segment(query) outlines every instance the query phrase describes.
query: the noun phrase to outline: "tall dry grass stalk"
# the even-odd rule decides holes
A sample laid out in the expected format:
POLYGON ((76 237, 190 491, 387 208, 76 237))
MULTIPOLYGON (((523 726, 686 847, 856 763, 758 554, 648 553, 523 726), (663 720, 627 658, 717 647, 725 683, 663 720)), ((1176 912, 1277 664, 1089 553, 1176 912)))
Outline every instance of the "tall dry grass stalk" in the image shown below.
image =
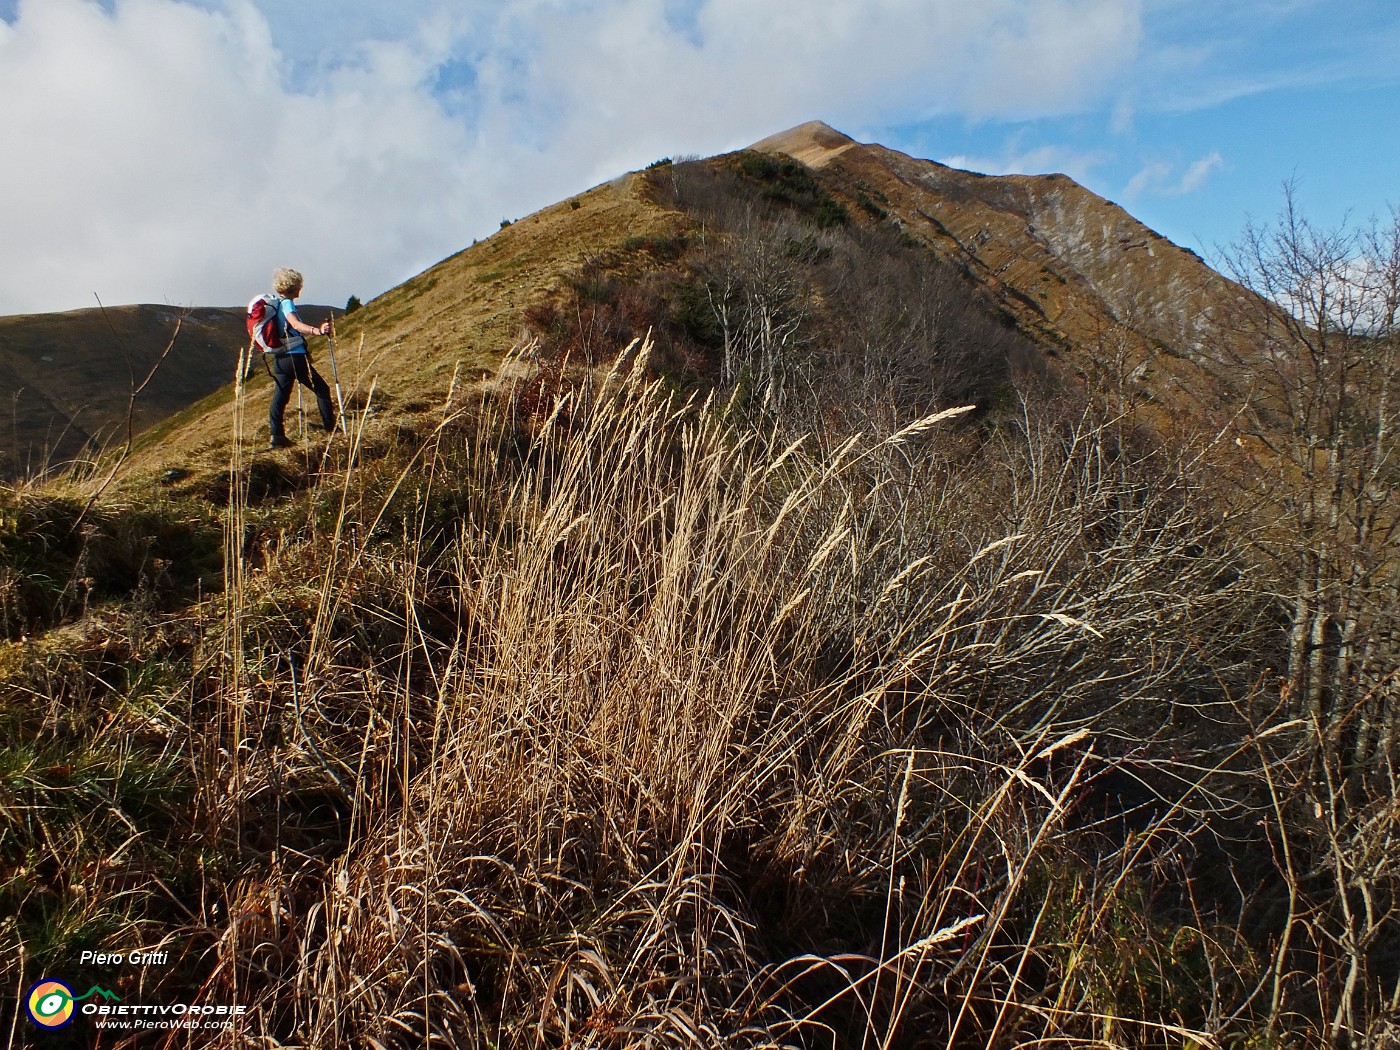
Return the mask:
MULTIPOLYGON (((246 734, 244 694, 246 683, 245 622, 248 574, 246 554, 247 530, 248 477, 244 436, 245 422, 244 381, 257 348, 250 342, 238 361, 235 382, 232 435, 228 468, 228 501, 224 521, 224 555, 223 634, 218 643, 220 659, 220 696, 231 702, 223 709, 231 721, 226 731, 219 732, 219 738, 232 741, 227 784, 235 798, 243 793, 242 743, 246 734)), ((224 808, 211 803, 210 812, 217 815, 224 808)), ((242 827, 235 823, 234 834, 241 839, 242 827)))

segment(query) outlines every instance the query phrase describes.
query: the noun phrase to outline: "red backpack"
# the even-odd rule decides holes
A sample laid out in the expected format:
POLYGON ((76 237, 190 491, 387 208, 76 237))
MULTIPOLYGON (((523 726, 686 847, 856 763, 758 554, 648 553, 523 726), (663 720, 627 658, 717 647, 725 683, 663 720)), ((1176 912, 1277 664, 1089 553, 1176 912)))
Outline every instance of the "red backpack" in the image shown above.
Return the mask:
POLYGON ((280 311, 281 297, 270 293, 258 296, 249 302, 247 310, 247 327, 251 342, 265 353, 276 353, 283 349, 285 343, 280 311))

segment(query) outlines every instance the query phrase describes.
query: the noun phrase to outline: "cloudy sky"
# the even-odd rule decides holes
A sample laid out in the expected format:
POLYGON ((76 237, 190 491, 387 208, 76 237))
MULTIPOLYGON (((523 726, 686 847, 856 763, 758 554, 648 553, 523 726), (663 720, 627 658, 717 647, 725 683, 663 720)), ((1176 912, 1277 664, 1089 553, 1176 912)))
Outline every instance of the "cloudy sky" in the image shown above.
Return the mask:
POLYGON ((274 265, 293 265, 307 273, 306 299, 340 304, 352 293, 366 300, 520 216, 660 157, 728 151, 809 119, 821 119, 859 139, 987 173, 1064 171, 1164 234, 1207 255, 1236 236, 1248 216, 1272 217, 1283 180, 1295 179, 1306 211, 1325 224, 1387 216, 1400 197, 1400 4, 1393 0, 634 0, 70 0, 0 0, 0 315, 116 304, 236 305, 262 289, 274 265))

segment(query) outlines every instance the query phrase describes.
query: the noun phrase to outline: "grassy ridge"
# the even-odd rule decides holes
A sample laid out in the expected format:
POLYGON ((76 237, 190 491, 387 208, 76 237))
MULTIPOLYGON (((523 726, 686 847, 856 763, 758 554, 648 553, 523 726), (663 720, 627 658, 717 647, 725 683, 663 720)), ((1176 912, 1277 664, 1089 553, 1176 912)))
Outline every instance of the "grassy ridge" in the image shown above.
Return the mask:
MULTIPOLYGON (((1108 346, 1071 394, 965 268, 943 265, 891 218, 898 201, 876 183, 818 180, 794 163, 743 153, 714 165, 666 165, 524 219, 369 305, 341 326, 350 435, 269 455, 262 447, 265 378, 223 393, 149 437, 113 481, 72 478, 0 493, 0 927, 7 988, 55 975, 112 988, 127 1002, 234 1001, 248 1008, 228 1046, 1286 1047, 1390 1046, 1400 1005, 1393 767, 1355 745, 1357 717, 1312 717, 1278 676, 1291 659, 1289 580, 1258 553, 1277 516, 1226 505, 1224 430, 1193 442, 1185 420, 1153 438, 1129 381, 1132 346, 1108 346), (162 969, 81 970, 82 949, 169 951, 162 969)), ((49 1045, 88 1045, 94 1030, 76 1025, 49 1045)))
POLYGON ((1292 957, 1269 957, 1267 841, 1251 824, 1270 815, 1240 782, 1260 775, 1249 720, 1258 658, 1269 642, 1243 562, 1195 496, 1189 459, 1127 458, 1109 427, 1037 410, 970 449, 951 419, 924 418, 881 440, 855 435, 830 447, 728 424, 731 405, 667 397, 636 356, 604 376, 575 375, 552 400, 448 396, 431 432, 393 446, 359 429, 350 448, 331 449, 314 485, 262 506, 235 483, 221 523, 211 511, 199 535, 225 538, 223 594, 184 608, 149 599, 54 609, 70 626, 5 649, 4 856, 12 985, 67 969, 81 946, 171 950, 170 968, 114 982, 130 1002, 196 994, 249 1006, 239 1037, 268 1045, 665 1046, 1207 1045, 1322 1029, 1292 957), (1256 865, 1246 891, 1221 874, 1256 865))

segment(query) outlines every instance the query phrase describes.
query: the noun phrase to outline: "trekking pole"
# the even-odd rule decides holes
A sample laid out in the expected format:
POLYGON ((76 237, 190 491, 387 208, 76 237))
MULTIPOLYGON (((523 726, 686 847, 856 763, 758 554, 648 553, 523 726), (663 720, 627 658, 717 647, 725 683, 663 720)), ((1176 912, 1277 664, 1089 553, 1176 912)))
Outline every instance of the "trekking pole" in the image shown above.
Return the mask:
POLYGON ((343 433, 348 437, 348 429, 345 419, 345 412, 336 359, 334 337, 334 321, 333 317, 328 320, 328 326, 327 336, 334 383, 339 411, 339 422, 343 433))

